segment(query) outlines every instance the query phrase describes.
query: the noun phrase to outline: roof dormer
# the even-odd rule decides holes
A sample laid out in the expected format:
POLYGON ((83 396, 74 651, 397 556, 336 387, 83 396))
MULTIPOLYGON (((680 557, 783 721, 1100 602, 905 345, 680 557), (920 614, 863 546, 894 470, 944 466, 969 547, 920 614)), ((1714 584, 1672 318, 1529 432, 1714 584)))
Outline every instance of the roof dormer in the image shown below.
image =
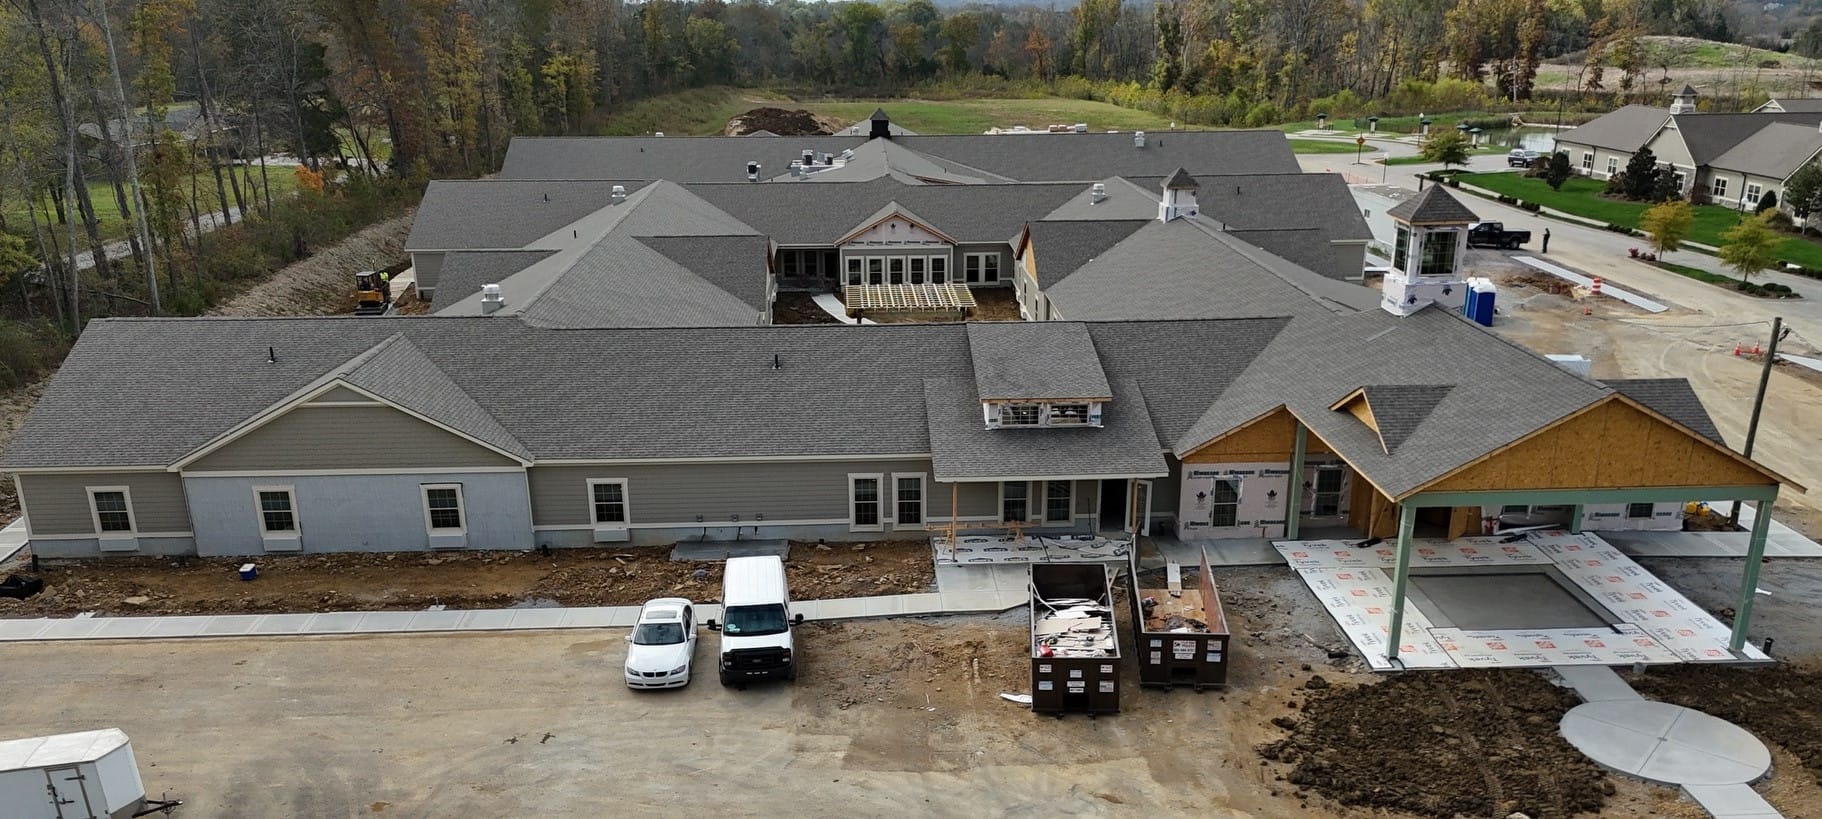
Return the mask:
POLYGON ((1076 427, 1102 427, 1105 405, 1112 399, 1112 391, 1085 325, 1075 323, 1045 322, 1041 323, 970 323, 967 328, 975 374, 975 384, 982 406, 984 423, 989 429, 1076 427))

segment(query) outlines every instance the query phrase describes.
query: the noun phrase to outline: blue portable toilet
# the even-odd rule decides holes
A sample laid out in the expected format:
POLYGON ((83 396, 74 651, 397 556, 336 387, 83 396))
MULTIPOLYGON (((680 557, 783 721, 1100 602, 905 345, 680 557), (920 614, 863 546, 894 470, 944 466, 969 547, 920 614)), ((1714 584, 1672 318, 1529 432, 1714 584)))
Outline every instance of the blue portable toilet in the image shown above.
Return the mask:
POLYGON ((1463 314, 1480 325, 1491 327, 1493 323, 1496 294, 1496 288, 1489 278, 1468 278, 1467 283, 1467 290, 1462 309, 1463 314))

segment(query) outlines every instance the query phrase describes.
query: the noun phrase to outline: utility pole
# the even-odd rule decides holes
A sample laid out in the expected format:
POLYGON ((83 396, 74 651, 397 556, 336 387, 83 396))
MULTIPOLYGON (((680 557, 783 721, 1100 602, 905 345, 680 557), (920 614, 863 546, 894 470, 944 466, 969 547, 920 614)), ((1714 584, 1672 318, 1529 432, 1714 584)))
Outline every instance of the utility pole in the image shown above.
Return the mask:
MULTIPOLYGON (((1751 457, 1765 397, 1773 365, 1776 359, 1778 342, 1788 332, 1782 329, 1782 317, 1774 317, 1769 345, 1766 350, 1761 373, 1742 454, 1748 458, 1751 457)), ((1741 502, 1736 499, 1729 517, 1729 528, 1737 528, 1741 502)))

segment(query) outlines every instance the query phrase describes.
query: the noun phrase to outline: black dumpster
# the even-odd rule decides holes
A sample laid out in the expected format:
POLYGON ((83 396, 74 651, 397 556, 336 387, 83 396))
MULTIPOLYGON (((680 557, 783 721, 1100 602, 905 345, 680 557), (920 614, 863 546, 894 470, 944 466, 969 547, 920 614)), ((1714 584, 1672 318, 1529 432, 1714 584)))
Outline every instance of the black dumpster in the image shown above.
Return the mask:
POLYGON ((1187 685, 1198 689, 1226 686, 1230 636, 1217 589, 1203 551, 1195 568, 1171 564, 1140 572, 1136 549, 1129 596, 1141 685, 1163 687, 1187 685))
POLYGON ((1071 712, 1098 714, 1119 712, 1120 659, 1108 567, 1100 564, 1033 564, 1030 568, 1032 646, 1032 711, 1060 715, 1071 712))

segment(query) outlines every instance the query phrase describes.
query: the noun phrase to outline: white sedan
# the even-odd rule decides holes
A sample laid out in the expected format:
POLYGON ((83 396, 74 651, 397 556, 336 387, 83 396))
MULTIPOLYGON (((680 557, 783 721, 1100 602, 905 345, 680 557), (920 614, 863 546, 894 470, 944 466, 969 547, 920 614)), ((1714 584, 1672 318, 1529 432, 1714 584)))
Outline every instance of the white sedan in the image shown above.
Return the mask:
POLYGON ((635 689, 673 688, 689 685, 692 658, 696 643, 696 633, 692 601, 681 598, 659 598, 647 602, 643 607, 633 633, 626 638, 629 644, 625 666, 625 678, 628 686, 635 689))

